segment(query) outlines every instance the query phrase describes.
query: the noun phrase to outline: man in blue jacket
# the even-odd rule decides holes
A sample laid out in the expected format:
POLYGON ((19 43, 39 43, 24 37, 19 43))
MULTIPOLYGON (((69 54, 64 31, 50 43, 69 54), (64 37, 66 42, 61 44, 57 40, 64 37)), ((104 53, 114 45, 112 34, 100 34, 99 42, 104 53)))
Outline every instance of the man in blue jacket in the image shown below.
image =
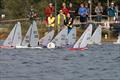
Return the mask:
POLYGON ((85 9, 83 2, 81 5, 80 3, 80 9, 79 7, 78 13, 80 17, 81 26, 84 30, 85 26, 85 23, 83 22, 87 22, 88 11, 86 7, 85 9))
POLYGON ((111 6, 108 8, 107 13, 109 17, 110 22, 111 21, 115 20, 116 10, 114 4, 115 3, 111 3, 111 6))
POLYGON ((80 9, 79 7, 78 13, 80 16, 80 22, 86 22, 87 20, 88 11, 87 10, 84 6, 84 4, 80 4, 80 9))

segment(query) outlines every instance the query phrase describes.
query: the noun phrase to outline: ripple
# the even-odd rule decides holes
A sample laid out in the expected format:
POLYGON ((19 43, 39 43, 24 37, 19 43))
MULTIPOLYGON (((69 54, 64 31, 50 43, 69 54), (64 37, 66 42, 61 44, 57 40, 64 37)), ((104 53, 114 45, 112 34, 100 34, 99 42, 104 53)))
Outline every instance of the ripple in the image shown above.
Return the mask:
POLYGON ((70 51, 63 49, 51 49, 53 50, 47 49, 40 50, 38 49, 0 49, 0 80, 120 80, 120 54, 119 49, 120 49, 119 45, 105 44, 101 45, 93 45, 89 46, 89 49, 85 51, 70 51))

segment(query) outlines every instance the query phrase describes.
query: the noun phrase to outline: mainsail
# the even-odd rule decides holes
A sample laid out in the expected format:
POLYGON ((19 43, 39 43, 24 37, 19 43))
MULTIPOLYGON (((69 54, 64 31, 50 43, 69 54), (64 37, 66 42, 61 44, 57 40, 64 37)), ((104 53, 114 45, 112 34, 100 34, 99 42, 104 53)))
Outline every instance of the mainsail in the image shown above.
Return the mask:
POLYGON ((75 44, 76 40, 76 27, 73 27, 73 28, 68 35, 68 44, 67 42, 68 46, 73 46, 75 44))
POLYGON ((53 30, 47 34, 42 38, 39 40, 39 45, 46 46, 47 46, 49 42, 53 39, 54 33, 56 31, 53 30))
POLYGON ((90 40, 90 44, 101 44, 102 31, 101 26, 102 25, 99 25, 93 34, 90 40))
POLYGON ((58 32, 58 34, 51 42, 55 44, 56 47, 65 47, 67 44, 67 33, 68 35, 67 30, 69 28, 65 27, 62 31, 61 30, 59 34, 58 32))
POLYGON ((30 28, 29 28, 27 33, 24 39, 23 38, 22 46, 30 46, 34 47, 38 46, 39 41, 39 37, 38 32, 37 25, 35 21, 33 21, 33 22, 30 26, 30 28))
POLYGON ((20 46, 21 44, 22 39, 21 30, 21 26, 20 22, 17 22, 17 24, 15 24, 14 28, 12 30, 5 41, 4 41, 3 45, 6 46, 20 46))
POLYGON ((92 31, 92 25, 91 23, 88 27, 79 39, 76 43, 73 48, 85 48, 87 45, 91 37, 92 31))

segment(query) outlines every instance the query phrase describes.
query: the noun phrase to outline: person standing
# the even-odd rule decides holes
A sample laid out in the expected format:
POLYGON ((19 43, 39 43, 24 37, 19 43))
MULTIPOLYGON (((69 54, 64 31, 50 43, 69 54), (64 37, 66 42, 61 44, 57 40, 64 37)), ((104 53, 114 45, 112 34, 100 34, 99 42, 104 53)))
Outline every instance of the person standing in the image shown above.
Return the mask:
POLYGON ((68 12, 69 14, 69 10, 66 6, 66 4, 65 1, 62 5, 62 8, 61 9, 66 16, 67 16, 68 12))
POLYGON ((30 7, 29 13, 28 17, 29 17, 31 24, 33 20, 36 20, 34 19, 38 17, 38 14, 34 8, 34 7, 33 3, 30 7))
POLYGON ((65 21, 65 24, 68 28, 68 34, 70 32, 73 26, 72 23, 73 25, 73 19, 70 14, 71 13, 68 13, 65 21))
POLYGON ((87 22, 89 17, 90 11, 88 3, 85 3, 85 7, 87 10, 87 22))
POLYGON ((80 17, 80 22, 86 22, 87 20, 87 14, 88 16, 87 10, 84 6, 83 2, 81 5, 80 3, 80 7, 78 13, 80 17))
POLYGON ((79 7, 78 13, 80 17, 81 26, 83 29, 87 26, 85 26, 85 22, 87 22, 87 14, 88 16, 87 10, 84 6, 83 2, 81 5, 80 3, 80 9, 79 7))
POLYGON ((97 3, 99 4, 95 7, 96 19, 96 21, 101 22, 102 18, 103 8, 101 5, 101 3, 97 3))
POLYGON ((66 17, 62 10, 60 10, 58 15, 57 16, 57 21, 56 19, 58 30, 58 32, 62 30, 64 27, 64 22, 66 18, 66 17))
POLYGON ((69 4, 69 9, 68 7, 69 11, 69 12, 72 18, 74 19, 75 11, 71 2, 69 4))
POLYGON ((50 2, 48 7, 46 7, 44 12, 46 17, 46 23, 48 23, 48 21, 47 21, 49 16, 52 14, 54 14, 55 10, 55 9, 52 3, 51 4, 50 2))
POLYGON ((107 13, 110 21, 114 21, 115 20, 116 10, 114 4, 115 3, 111 3, 110 7, 107 9, 107 13))
POLYGON ((49 18, 48 16, 48 32, 52 31, 53 29, 54 31, 55 23, 55 16, 54 18, 53 14, 50 14, 49 18))

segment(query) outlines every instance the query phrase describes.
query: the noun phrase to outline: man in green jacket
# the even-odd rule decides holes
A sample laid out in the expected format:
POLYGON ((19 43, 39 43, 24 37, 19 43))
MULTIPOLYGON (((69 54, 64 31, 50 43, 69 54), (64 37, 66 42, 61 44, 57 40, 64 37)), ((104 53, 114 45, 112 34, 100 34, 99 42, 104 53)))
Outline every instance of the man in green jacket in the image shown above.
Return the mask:
POLYGON ((116 10, 114 4, 115 3, 111 3, 111 6, 108 8, 107 13, 110 21, 114 21, 115 20, 116 10))
POLYGON ((58 15, 57 16, 57 20, 56 21, 58 29, 58 32, 62 30, 64 27, 64 22, 66 18, 65 13, 64 15, 62 10, 60 10, 58 15))

